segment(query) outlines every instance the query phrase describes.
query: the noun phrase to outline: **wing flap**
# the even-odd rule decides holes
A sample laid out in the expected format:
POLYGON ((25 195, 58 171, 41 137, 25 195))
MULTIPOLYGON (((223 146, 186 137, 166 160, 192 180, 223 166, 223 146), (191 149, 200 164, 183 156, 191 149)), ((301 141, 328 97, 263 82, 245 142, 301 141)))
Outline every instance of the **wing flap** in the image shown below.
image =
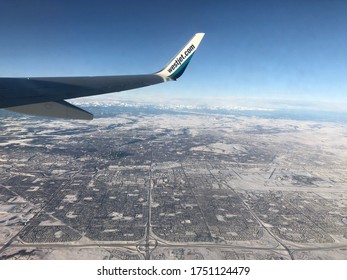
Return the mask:
POLYGON ((92 120, 94 116, 90 113, 69 103, 65 101, 59 101, 57 102, 47 102, 34 104, 26 105, 11 107, 6 108, 6 109, 14 112, 32 115, 37 116, 51 117, 58 118, 72 119, 85 120, 92 120))

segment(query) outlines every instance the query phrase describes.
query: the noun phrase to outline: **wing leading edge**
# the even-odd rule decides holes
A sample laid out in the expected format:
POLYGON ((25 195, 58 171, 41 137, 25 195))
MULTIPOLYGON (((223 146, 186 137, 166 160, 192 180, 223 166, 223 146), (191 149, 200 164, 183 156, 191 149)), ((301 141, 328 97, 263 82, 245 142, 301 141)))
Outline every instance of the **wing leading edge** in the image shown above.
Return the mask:
POLYGON ((3 108, 20 113, 42 116, 55 117, 73 119, 92 119, 93 115, 65 101, 67 99, 96 95, 127 90, 154 85, 164 82, 176 80, 182 75, 205 34, 203 33, 197 33, 169 63, 160 71, 152 74, 136 75, 111 76, 79 77, 64 77, 20 78, 0 78, 0 108, 3 108))

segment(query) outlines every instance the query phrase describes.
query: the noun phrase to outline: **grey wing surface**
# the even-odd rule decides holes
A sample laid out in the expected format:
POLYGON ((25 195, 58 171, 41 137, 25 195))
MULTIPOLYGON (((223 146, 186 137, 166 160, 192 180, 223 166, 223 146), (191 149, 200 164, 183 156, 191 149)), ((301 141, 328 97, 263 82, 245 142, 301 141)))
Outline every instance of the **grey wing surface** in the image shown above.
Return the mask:
POLYGON ((0 108, 4 108, 23 105, 68 99, 122 91, 157 84, 165 81, 163 77, 153 74, 148 75, 111 76, 83 77, 63 77, 41 78, 0 78, 0 87, 1 95, 5 97, 0 99, 0 108))

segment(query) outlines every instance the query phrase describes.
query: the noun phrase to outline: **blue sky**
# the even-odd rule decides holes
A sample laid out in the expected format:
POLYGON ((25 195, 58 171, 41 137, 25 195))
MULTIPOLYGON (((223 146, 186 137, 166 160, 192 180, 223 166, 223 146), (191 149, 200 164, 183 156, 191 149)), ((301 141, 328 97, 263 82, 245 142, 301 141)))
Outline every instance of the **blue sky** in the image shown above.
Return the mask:
POLYGON ((53 76, 135 74, 154 72, 162 68, 192 36, 195 32, 206 32, 205 37, 186 72, 178 82, 165 84, 136 90, 139 94, 154 93, 177 94, 196 98, 207 97, 265 98, 311 100, 326 100, 338 103, 347 101, 347 2, 334 0, 301 0, 273 1, 249 0, 181 1, 140 1, 136 0, 118 1, 74 1, 13 0, 0 2, 0 76, 53 76))

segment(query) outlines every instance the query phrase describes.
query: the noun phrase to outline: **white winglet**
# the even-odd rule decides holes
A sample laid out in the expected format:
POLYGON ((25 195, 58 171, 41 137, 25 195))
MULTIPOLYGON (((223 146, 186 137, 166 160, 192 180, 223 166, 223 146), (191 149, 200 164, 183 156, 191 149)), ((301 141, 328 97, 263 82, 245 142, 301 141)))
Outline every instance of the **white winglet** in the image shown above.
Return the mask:
POLYGON ((158 72, 156 74, 162 77, 166 80, 175 80, 179 78, 184 72, 193 55, 197 49, 199 45, 205 34, 206 33, 196 33, 194 36, 183 48, 168 64, 165 68, 158 72))

